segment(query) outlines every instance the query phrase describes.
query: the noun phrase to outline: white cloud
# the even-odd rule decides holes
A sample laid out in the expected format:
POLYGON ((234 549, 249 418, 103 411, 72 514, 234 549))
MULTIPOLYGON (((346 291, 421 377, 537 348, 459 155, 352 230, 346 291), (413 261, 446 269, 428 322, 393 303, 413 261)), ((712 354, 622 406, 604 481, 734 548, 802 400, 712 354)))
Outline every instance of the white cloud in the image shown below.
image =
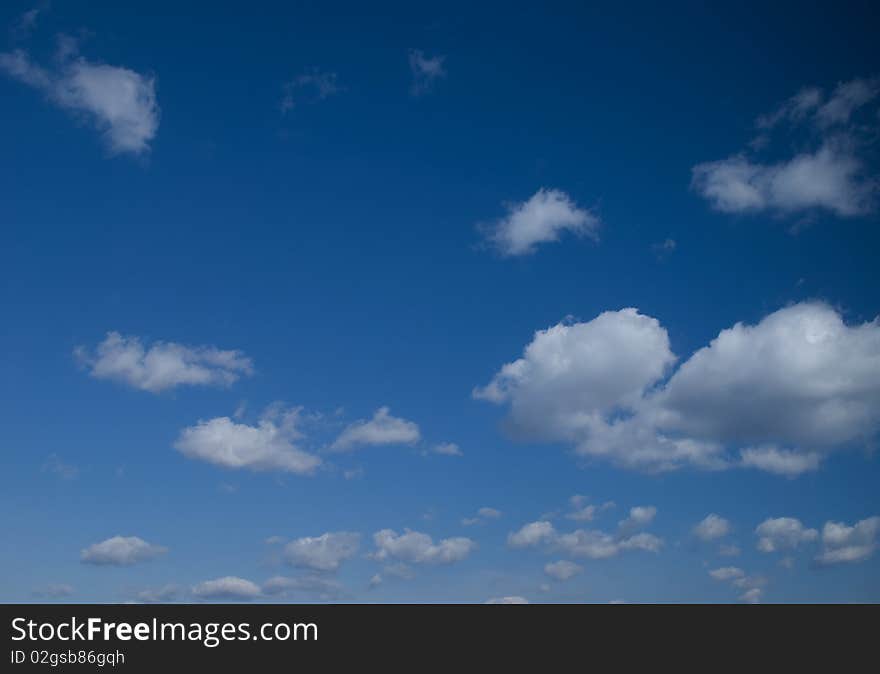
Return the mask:
POLYGON ((431 452, 435 454, 450 456, 462 456, 463 454, 458 445, 454 443, 441 443, 432 447, 431 452))
POLYGON ((657 513, 657 508, 653 506, 637 506, 630 509, 629 514, 627 518, 619 522, 619 528, 623 531, 630 531, 645 527, 653 521, 657 513))
POLYGON ((128 537, 116 536, 95 544, 81 550, 80 558, 82 562, 95 565, 104 565, 127 566, 140 562, 150 560, 165 554, 169 550, 165 547, 151 544, 138 537, 128 537))
POLYGON ((350 451, 363 446, 401 444, 413 444, 419 441, 421 437, 418 425, 413 422, 400 418, 392 416, 388 407, 381 407, 375 413, 371 420, 360 420, 348 426, 331 445, 330 450, 341 452, 350 451))
POLYGON ((554 540, 556 536, 556 532, 551 522, 547 521, 536 521, 525 525, 515 532, 509 534, 507 540, 509 546, 515 548, 520 548, 531 547, 554 540))
POLYGON ((471 539, 463 537, 454 537, 441 540, 435 544, 429 535, 407 529, 400 535, 390 529, 385 529, 375 533, 373 537, 377 550, 371 555, 373 559, 380 561, 391 559, 406 563, 448 564, 463 560, 475 549, 476 545, 471 539))
POLYGON ((100 379, 108 379, 124 383, 138 389, 156 393, 182 385, 206 385, 229 386, 243 376, 250 376, 253 372, 252 362, 239 351, 231 350, 220 350, 211 346, 192 347, 170 342, 155 342, 146 349, 140 338, 133 336, 127 337, 115 332, 109 332, 104 340, 91 352, 84 347, 75 348, 74 354, 78 361, 88 368, 91 376, 100 379))
POLYGON ((799 519, 788 517, 770 518, 759 524, 755 531, 759 538, 757 545, 758 550, 767 553, 792 550, 804 543, 812 542, 818 540, 818 532, 814 529, 806 528, 799 519))
POLYGON ((716 514, 711 513, 693 527, 693 532, 696 537, 704 541, 712 541, 727 536, 731 529, 730 524, 728 520, 716 514))
POLYGON ((714 579, 720 581, 731 581, 745 577, 745 572, 739 567, 728 566, 719 568, 709 571, 709 575, 714 579))
POLYGON ((303 595, 316 598, 323 601, 329 601, 338 599, 344 596, 345 592, 341 584, 335 580, 318 576, 310 575, 295 578, 280 576, 275 576, 266 581, 261 588, 264 595, 271 596, 303 595))
POLYGON ((513 548, 543 547, 551 551, 560 551, 575 558, 604 559, 614 557, 624 551, 639 550, 654 552, 659 552, 663 545, 663 541, 654 535, 647 533, 613 535, 602 531, 579 529, 569 533, 558 533, 551 523, 546 521, 537 521, 525 525, 519 530, 508 535, 508 545, 513 548))
POLYGON ((419 96, 430 92, 438 80, 443 79, 447 76, 445 65, 445 56, 439 55, 428 57, 422 50, 411 49, 408 56, 409 64, 412 75, 412 82, 410 91, 413 96, 419 96))
POLYGON ((202 582, 192 588, 192 593, 196 598, 212 600, 252 600, 260 597, 262 593, 259 586, 249 580, 237 577, 228 576, 202 582))
POLYGON ((674 361, 667 334, 656 319, 645 316, 631 308, 613 312, 605 312, 587 323, 561 324, 536 332, 519 359, 504 365, 487 386, 473 390, 474 398, 510 405, 508 427, 514 435, 537 440, 575 441, 605 413, 612 410, 631 410, 640 402, 647 388, 659 379, 674 361))
POLYGON ((183 429, 174 444, 175 448, 187 457, 231 469, 247 469, 255 471, 283 471, 298 474, 312 474, 321 463, 320 458, 299 448, 294 444, 301 436, 296 427, 299 410, 294 409, 286 412, 271 410, 254 426, 235 422, 228 417, 219 417, 205 421, 201 420, 194 426, 183 429))
POLYGON ((342 562, 351 558, 356 554, 359 547, 360 534, 348 532, 329 532, 316 537, 303 537, 290 542, 284 547, 284 556, 286 561, 295 566, 304 567, 320 571, 337 571, 342 562))
POLYGON ((790 450, 784 450, 774 446, 750 448, 741 450, 741 461, 743 466, 755 468, 787 477, 795 477, 804 473, 818 470, 822 457, 818 452, 801 452, 790 450))
POLYGON ((544 568, 544 572, 549 576, 560 581, 565 581, 577 575, 583 571, 583 567, 575 563, 565 560, 559 560, 559 561, 547 563, 544 568))
POLYGON ((488 520, 500 518, 502 515, 502 511, 489 507, 480 507, 474 517, 464 518, 461 521, 462 525, 466 526, 470 526, 483 523, 488 520))
POLYGON ((155 79, 129 69, 90 61, 77 55, 71 41, 67 39, 66 46, 59 51, 59 63, 55 69, 46 68, 32 61, 27 52, 20 50, 0 54, 0 71, 43 93, 51 103, 91 122, 102 135, 110 151, 115 154, 122 153, 141 154, 149 150, 158 129, 160 113, 156 98, 155 79))
POLYGON ((709 575, 715 580, 728 583, 734 587, 744 591, 739 597, 740 600, 748 603, 758 603, 763 593, 763 586, 766 585, 766 579, 760 576, 749 576, 740 567, 729 566, 719 568, 709 571, 709 575))
POLYGON ((822 552, 815 558, 819 563, 827 565, 842 563, 861 562, 872 556, 877 547, 877 540, 880 533, 880 516, 875 516, 857 522, 852 526, 837 522, 827 522, 823 528, 821 538, 823 547, 822 552))
POLYGON ((513 595, 515 596, 508 596, 498 597, 492 598, 486 601, 485 604, 529 604, 529 602, 526 598, 519 596, 513 595))
POLYGON ((599 505, 587 504, 584 496, 578 494, 571 497, 569 502, 573 510, 565 515, 565 517, 574 521, 582 522, 591 521, 598 515, 606 510, 613 508, 615 505, 613 501, 607 501, 599 505))
POLYGON ((790 475, 816 466, 819 457, 833 450, 869 443, 880 428, 880 323, 876 320, 848 326, 837 311, 823 303, 807 302, 777 310, 755 325, 735 324, 689 358, 663 383, 664 375, 674 361, 666 331, 656 320, 631 309, 604 313, 587 323, 561 324, 537 333, 520 359, 504 365, 486 387, 474 389, 474 397, 510 406, 506 426, 515 439, 554 441, 572 444, 580 456, 607 460, 624 467, 652 471, 670 470, 688 465, 712 469, 743 465, 790 475), (736 451, 743 452, 739 461, 732 458, 736 451))
POLYGON ((311 68, 282 85, 282 93, 281 110, 284 114, 301 102, 316 103, 339 93, 342 89, 338 82, 337 73, 325 71, 318 68, 311 68))
POLYGON ((751 144, 760 148, 769 142, 769 131, 784 123, 796 130, 803 123, 810 125, 809 137, 817 137, 816 146, 784 160, 767 163, 750 158, 745 152, 721 160, 702 163, 693 168, 692 186, 718 210, 731 213, 750 213, 772 211, 784 214, 814 210, 825 210, 843 217, 861 215, 874 210, 880 182, 875 176, 868 175, 861 153, 866 142, 862 129, 850 121, 854 112, 876 99, 880 91, 880 79, 855 80, 839 85, 826 100, 821 88, 804 89, 771 114, 760 117, 757 124, 764 134, 751 144))
POLYGON ((528 201, 507 205, 508 215, 491 225, 483 228, 486 239, 502 256, 519 256, 533 254, 539 244, 558 241, 565 232, 580 236, 588 236, 595 239, 600 222, 598 217, 589 211, 578 207, 566 193, 560 190, 540 188, 528 201))
POLYGON ((739 597, 741 601, 752 604, 760 603, 761 598, 763 594, 762 588, 755 587, 747 590, 739 597))

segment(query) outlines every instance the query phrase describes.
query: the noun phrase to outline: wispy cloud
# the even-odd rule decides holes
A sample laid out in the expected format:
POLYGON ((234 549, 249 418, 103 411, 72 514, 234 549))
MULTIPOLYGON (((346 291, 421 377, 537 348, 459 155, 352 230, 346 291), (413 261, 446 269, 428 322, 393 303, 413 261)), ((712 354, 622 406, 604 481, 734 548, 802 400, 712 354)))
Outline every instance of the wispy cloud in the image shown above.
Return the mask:
POLYGON ((154 77, 142 74, 128 68, 108 65, 79 56, 74 42, 68 38, 62 42, 56 63, 49 67, 37 64, 25 50, 20 49, 0 54, 0 71, 44 94, 49 102, 92 124, 101 134, 111 154, 126 153, 140 155, 148 152, 159 127, 160 111, 156 98, 156 86, 154 77))

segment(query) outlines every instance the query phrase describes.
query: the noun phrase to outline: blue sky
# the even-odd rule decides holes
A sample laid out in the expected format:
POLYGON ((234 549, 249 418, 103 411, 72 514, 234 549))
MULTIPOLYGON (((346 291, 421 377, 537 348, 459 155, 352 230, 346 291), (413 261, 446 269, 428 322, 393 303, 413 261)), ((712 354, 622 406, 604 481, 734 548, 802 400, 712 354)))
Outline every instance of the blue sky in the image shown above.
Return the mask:
POLYGON ((868 3, 712 7, 699 3, 446 5, 442 8, 273 3, 182 9, 175 3, 8 3, 0 11, 0 149, 2 443, 0 597, 6 601, 489 601, 880 601, 880 469, 873 455, 880 427, 880 327, 878 323, 880 56, 868 3))

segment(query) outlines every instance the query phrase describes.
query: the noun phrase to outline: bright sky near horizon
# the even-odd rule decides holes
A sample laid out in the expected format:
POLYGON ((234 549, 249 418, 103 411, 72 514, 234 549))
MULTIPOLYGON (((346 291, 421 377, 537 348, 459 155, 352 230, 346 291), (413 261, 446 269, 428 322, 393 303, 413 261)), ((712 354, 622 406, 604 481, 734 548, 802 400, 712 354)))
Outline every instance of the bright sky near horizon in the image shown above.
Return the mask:
POLYGON ((880 463, 874 455, 880 431, 880 54, 873 3, 629 3, 451 3, 439 8, 400 3, 224 3, 186 8, 172 2, 13 2, 0 7, 0 307, 0 406, 4 432, 0 444, 0 601, 708 602, 880 602, 880 463))

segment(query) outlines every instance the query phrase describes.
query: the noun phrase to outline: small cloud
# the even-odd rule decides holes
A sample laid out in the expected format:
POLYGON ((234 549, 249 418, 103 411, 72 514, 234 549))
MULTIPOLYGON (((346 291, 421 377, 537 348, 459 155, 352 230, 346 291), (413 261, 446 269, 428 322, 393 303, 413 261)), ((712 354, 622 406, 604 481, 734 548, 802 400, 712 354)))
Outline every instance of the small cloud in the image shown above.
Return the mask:
POLYGON ((525 598, 521 596, 505 596, 501 597, 497 597, 488 599, 484 604, 529 604, 529 601, 525 598))
POLYGON ((168 548, 151 544, 138 537, 128 537, 116 536, 95 544, 81 550, 80 558, 83 563, 103 566, 107 565, 118 566, 129 566, 140 562, 154 559, 168 553, 168 548))
POLYGON ((569 579, 582 572, 584 568, 575 563, 565 560, 560 560, 555 562, 547 563, 544 568, 544 572, 549 576, 559 581, 564 581, 569 579))
POLYGON ((418 425, 413 422, 400 418, 392 416, 388 407, 381 407, 375 413, 371 420, 360 420, 346 427, 330 447, 330 451, 341 452, 351 451, 364 446, 375 446, 399 444, 413 444, 419 441, 421 437, 418 425))
POLYGON ((651 248, 656 258, 660 261, 667 259, 677 248, 677 243, 674 239, 668 238, 663 241, 663 242, 652 244, 651 248))
POLYGON ((541 188, 525 202, 506 204, 508 214, 491 225, 480 227, 487 243, 501 255, 507 257, 532 255, 540 244, 556 242, 566 233, 581 237, 586 236, 595 240, 598 238, 599 218, 591 212, 578 206, 566 193, 560 190, 541 188))
POLYGON ((708 515, 693 528, 693 534, 702 541, 713 541, 724 537, 729 534, 731 529, 730 522, 724 518, 714 513, 708 515))
POLYGON ((318 68, 311 68, 282 85, 282 99, 280 105, 282 113, 286 113, 301 103, 316 103, 342 92, 343 88, 339 85, 337 73, 322 70, 318 68))
POLYGON ((235 600, 246 601, 258 598, 262 593, 260 587, 249 580, 237 577, 229 576, 201 582, 192 588, 192 595, 198 599, 213 600, 235 600))
POLYGON ((435 454, 447 456, 462 456, 463 454, 458 445, 454 443, 448 442, 446 443, 442 443, 435 445, 431 448, 431 452, 435 454))
POLYGON ((38 598, 45 599, 58 599, 68 597, 74 593, 74 588, 68 584, 60 583, 58 584, 51 584, 34 591, 33 595, 38 598))
POLYGON ((412 80, 410 92, 413 96, 421 96, 432 91, 436 82, 440 79, 444 79, 447 75, 444 64, 446 57, 439 55, 431 57, 426 56, 422 50, 412 49, 409 53, 409 64, 412 75, 412 80))
POLYGON ((489 507, 481 507, 477 512, 475 516, 463 518, 460 523, 464 526, 471 526, 484 523, 489 520, 500 518, 503 513, 499 510, 489 507))
POLYGON ((57 454, 54 453, 49 455, 41 468, 41 471, 51 473, 64 480, 72 480, 77 478, 79 474, 79 469, 75 466, 63 462, 57 454))

